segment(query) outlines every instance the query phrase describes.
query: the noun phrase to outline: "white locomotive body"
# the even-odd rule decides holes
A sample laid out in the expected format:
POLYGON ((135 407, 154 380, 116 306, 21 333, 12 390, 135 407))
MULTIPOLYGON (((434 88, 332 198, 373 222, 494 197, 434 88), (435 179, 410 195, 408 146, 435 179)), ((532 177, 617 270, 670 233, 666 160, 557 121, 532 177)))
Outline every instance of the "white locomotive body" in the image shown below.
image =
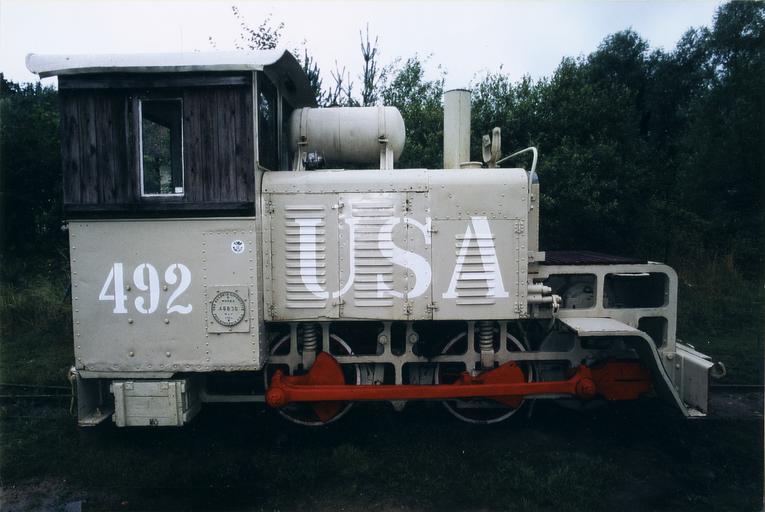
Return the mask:
POLYGON ((70 235, 75 363, 81 426, 95 425, 111 417, 117 425, 184 425, 206 402, 263 401, 297 424, 320 425, 338 419, 355 401, 388 401, 399 408, 411 400, 441 400, 457 418, 487 424, 512 416, 528 397, 553 399, 579 407, 653 393, 673 403, 685 416, 704 415, 708 408, 708 378, 718 368, 707 357, 676 341, 677 278, 672 268, 656 263, 586 252, 541 252, 538 247, 539 197, 535 149, 532 169, 500 168, 499 132, 484 138, 484 167, 469 161, 469 92, 451 91, 445 99, 445 169, 393 169, 405 141, 402 116, 392 107, 317 109, 305 75, 289 52, 268 51, 251 53, 28 57, 28 67, 42 76, 59 75, 65 203, 70 235), (325 169, 331 163, 372 165, 374 170, 325 169))

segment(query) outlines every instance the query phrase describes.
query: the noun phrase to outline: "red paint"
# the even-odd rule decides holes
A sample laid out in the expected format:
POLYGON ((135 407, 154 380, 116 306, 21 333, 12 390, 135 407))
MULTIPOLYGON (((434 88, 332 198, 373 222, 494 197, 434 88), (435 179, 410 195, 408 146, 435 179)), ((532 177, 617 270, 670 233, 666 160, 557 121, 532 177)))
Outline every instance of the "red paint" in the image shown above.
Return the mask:
POLYGON ((277 369, 266 395, 266 402, 273 407, 282 407, 290 403, 301 402, 311 402, 319 418, 325 421, 341 410, 344 401, 429 400, 480 398, 490 398, 511 407, 518 407, 524 398, 533 395, 569 395, 585 399, 600 395, 609 400, 623 400, 634 399, 651 389, 650 372, 637 362, 611 361, 592 368, 582 365, 575 369, 569 379, 558 381, 527 382, 526 377, 520 367, 512 361, 474 377, 465 371, 453 384, 426 385, 345 385, 341 365, 330 355, 321 351, 307 374, 300 376, 290 376, 277 369))

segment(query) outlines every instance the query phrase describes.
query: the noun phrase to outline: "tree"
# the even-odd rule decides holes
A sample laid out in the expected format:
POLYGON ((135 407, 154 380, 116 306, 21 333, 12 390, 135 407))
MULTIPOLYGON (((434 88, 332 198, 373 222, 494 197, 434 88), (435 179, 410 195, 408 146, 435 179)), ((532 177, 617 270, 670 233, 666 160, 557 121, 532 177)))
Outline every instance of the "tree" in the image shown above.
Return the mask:
POLYGON ((381 78, 379 73, 377 61, 378 51, 378 40, 377 36, 373 45, 370 43, 369 32, 369 26, 367 23, 366 30, 366 41, 365 41, 360 30, 359 33, 361 44, 361 51, 364 62, 364 67, 362 79, 361 105, 366 106, 376 105, 378 98, 378 82, 381 78))
POLYGON ((407 128, 406 145, 398 163, 399 167, 421 167, 438 168, 442 166, 443 116, 442 98, 444 79, 426 80, 422 63, 417 56, 406 60, 402 66, 391 71, 392 79, 381 87, 380 95, 384 104, 397 107, 401 113, 407 128))
POLYGON ((58 128, 59 122, 57 91, 51 87, 44 87, 38 82, 34 84, 18 84, 6 80, 0 75, 0 189, 0 263, 5 281, 16 279, 31 269, 41 272, 53 261, 55 270, 63 267, 66 259, 66 237, 62 230, 62 183, 58 128))
MULTIPOLYGON (((233 14, 240 26, 240 31, 237 37, 234 41, 234 45, 237 50, 267 50, 276 48, 280 41, 282 32, 285 24, 281 22, 275 26, 272 25, 271 20, 272 15, 268 14, 257 28, 253 29, 247 22, 237 6, 231 6, 233 14)), ((217 49, 217 45, 211 35, 207 38, 213 47, 217 49)))

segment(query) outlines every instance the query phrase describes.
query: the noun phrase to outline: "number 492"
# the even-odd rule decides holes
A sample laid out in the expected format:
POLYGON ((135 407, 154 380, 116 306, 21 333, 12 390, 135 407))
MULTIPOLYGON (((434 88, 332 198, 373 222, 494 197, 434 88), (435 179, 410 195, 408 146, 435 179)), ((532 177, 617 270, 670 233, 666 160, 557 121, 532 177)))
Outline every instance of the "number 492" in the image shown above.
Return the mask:
MULTIPOLYGON (((148 305, 146 296, 139 296, 135 298, 134 303, 135 308, 139 313, 146 314, 154 313, 158 308, 160 296, 159 276, 156 268, 149 263, 142 263, 136 267, 133 273, 133 283, 137 290, 148 293, 148 305)), ((187 266, 180 263, 174 263, 167 267, 164 273, 164 280, 166 284, 171 285, 179 284, 169 297, 166 304, 167 313, 189 314, 192 310, 192 304, 185 305, 175 304, 191 283, 191 273, 187 266)), ((113 314, 123 314, 128 312, 126 305, 127 299, 125 292, 124 276, 122 263, 114 263, 106 279, 99 295, 99 301, 114 301, 113 314), (109 292, 113 286, 113 292, 109 292)))

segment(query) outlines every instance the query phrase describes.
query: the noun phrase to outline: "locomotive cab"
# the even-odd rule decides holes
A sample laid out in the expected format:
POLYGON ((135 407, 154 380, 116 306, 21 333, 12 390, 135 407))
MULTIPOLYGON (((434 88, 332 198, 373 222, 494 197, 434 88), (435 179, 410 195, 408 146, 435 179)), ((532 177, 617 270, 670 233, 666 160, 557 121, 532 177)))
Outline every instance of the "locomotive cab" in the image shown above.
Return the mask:
POLYGON ((457 418, 474 423, 494 423, 516 414, 526 397, 549 398, 579 407, 656 393, 687 416, 705 414, 711 360, 675 340, 677 277, 670 267, 652 262, 581 252, 539 251, 539 188, 534 147, 502 158, 499 129, 484 138, 484 162, 470 162, 470 92, 458 89, 445 94, 444 169, 394 169, 405 146, 404 121, 393 107, 318 109, 305 73, 290 53, 271 50, 249 53, 73 56, 28 56, 29 70, 59 79, 65 212, 69 226, 75 359, 71 377, 77 381, 79 424, 88 427, 110 418, 119 426, 179 426, 189 421, 205 402, 265 402, 293 422, 319 426, 340 418, 355 401, 384 400, 399 408, 411 400, 440 400, 457 418), (531 170, 500 166, 522 152, 534 152, 531 170))
MULTIPOLYGON (((298 62, 287 52, 267 51, 251 54, 180 55, 28 56, 28 66, 43 76, 57 75, 59 87, 65 213, 70 235, 76 371, 80 390, 80 420, 84 425, 102 420, 110 406, 101 402, 110 382, 125 402, 125 386, 139 387, 145 378, 169 379, 180 373, 257 370, 263 366, 263 324, 259 264, 260 183, 264 172, 289 168, 283 130, 293 108, 315 105, 315 100, 298 62), (132 384, 114 383, 113 379, 138 379, 132 384), (225 342, 210 344, 211 335, 225 342)), ((178 405, 183 414, 157 411, 119 423, 138 424, 153 418, 156 424, 184 422, 198 407, 178 405)), ((192 374, 177 381, 187 401, 198 404, 197 381, 192 374)))

